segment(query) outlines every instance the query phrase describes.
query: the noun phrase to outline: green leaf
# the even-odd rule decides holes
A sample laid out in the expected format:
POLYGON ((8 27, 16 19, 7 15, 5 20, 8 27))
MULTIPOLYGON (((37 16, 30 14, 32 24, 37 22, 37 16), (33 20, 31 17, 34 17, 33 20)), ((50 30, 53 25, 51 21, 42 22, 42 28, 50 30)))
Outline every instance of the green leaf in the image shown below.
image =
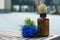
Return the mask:
POLYGON ((26 19, 25 20, 25 25, 31 26, 35 26, 35 22, 28 18, 26 19))

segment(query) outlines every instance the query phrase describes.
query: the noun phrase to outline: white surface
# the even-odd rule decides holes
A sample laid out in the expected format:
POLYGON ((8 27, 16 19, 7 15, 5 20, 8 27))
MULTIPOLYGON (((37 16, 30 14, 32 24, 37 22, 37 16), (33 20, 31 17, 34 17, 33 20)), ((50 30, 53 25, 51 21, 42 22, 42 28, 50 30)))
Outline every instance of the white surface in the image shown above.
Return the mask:
POLYGON ((4 39, 5 40, 53 40, 51 39, 56 40, 60 40, 60 36, 58 35, 51 35, 48 37, 36 38, 26 38, 20 37, 22 36, 18 33, 15 33, 11 32, 7 33, 6 30, 4 35, 3 31, 1 35, 0 33, 0 40, 4 39), (12 33, 12 34, 11 35, 11 33, 12 33))
POLYGON ((60 40, 60 36, 58 35, 51 35, 53 36, 50 35, 49 37, 45 37, 39 38, 32 38, 28 39, 30 38, 26 38, 23 40, 27 39, 28 40, 60 40))
POLYGON ((57 40, 59 36, 59 40, 60 38, 60 36, 58 35, 54 35, 51 37, 49 37, 43 40, 52 40, 53 39, 57 40), (55 39, 55 38, 56 38, 57 39, 55 39))
MULTIPOLYGON (((12 31, 13 32, 19 31, 19 25, 23 25, 24 23, 24 19, 28 17, 29 18, 30 18, 36 22, 37 24, 37 17, 38 19, 39 15, 35 13, 9 13, 7 14, 0 14, 0 30, 12 31)), ((50 29, 50 34, 53 34, 60 35, 60 31, 59 33, 60 27, 60 16, 56 15, 58 16, 54 15, 47 15, 47 16, 50 20, 50 25, 49 23, 50 27, 49 25, 50 29)))

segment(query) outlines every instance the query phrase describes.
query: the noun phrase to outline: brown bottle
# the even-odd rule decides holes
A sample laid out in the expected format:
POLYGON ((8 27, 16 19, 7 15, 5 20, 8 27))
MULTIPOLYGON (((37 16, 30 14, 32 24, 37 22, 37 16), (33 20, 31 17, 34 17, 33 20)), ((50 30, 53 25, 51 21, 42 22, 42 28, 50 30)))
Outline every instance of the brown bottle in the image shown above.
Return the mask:
POLYGON ((49 19, 46 19, 46 14, 40 14, 40 18, 36 21, 38 21, 38 28, 40 28, 39 36, 42 37, 48 37, 49 33, 49 19))

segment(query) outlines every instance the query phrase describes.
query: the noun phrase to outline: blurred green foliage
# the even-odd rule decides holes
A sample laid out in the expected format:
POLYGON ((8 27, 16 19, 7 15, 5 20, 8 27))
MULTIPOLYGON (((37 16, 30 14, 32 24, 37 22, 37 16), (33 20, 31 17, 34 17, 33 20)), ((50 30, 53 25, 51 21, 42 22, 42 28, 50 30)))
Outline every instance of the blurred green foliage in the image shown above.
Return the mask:
POLYGON ((35 26, 35 22, 28 18, 26 19, 25 20, 25 25, 30 26, 35 26))
POLYGON ((16 8, 13 7, 13 12, 16 12, 17 11, 16 8))

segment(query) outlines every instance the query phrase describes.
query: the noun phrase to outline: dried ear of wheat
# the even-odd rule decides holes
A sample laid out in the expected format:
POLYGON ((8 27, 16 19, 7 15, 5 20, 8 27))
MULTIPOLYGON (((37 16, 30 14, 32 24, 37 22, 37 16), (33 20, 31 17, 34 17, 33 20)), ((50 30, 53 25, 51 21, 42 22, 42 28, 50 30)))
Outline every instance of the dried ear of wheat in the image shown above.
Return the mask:
POLYGON ((47 6, 43 3, 41 3, 41 5, 40 3, 38 7, 37 5, 38 12, 41 14, 42 13, 46 13, 47 11, 47 6))

